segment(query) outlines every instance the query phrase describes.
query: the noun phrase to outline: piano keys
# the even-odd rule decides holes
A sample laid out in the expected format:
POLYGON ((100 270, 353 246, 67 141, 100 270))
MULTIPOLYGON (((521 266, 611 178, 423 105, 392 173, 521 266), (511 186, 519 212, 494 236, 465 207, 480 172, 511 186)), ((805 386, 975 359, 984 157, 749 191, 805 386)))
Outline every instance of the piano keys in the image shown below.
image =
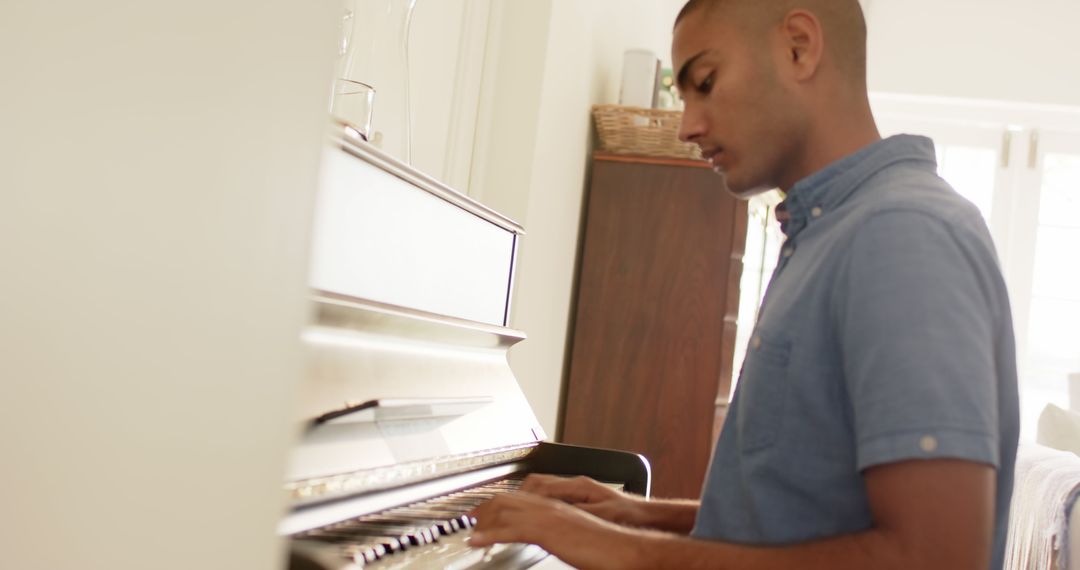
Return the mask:
POLYGON ((382 512, 358 517, 294 535, 294 540, 334 545, 341 559, 358 566, 391 569, 415 567, 442 568, 466 568, 481 562, 507 562, 512 559, 529 559, 542 556, 538 549, 531 549, 524 545, 500 545, 496 548, 482 550, 470 548, 464 539, 475 521, 467 514, 470 510, 500 493, 517 490, 523 481, 518 476, 454 492, 444 496, 409 504, 382 512))
POLYGON ((299 409, 303 435, 294 449, 284 485, 294 505, 278 529, 290 542, 290 568, 528 568, 547 555, 532 545, 503 545, 483 551, 470 548, 465 540, 472 524, 468 511, 496 494, 515 490, 528 473, 585 474, 647 497, 651 480, 647 460, 635 454, 548 443, 509 366, 506 352, 526 336, 508 327, 517 247, 524 232, 516 223, 378 151, 338 126, 326 149, 316 216, 312 274, 312 321, 302 336, 310 363, 299 409))

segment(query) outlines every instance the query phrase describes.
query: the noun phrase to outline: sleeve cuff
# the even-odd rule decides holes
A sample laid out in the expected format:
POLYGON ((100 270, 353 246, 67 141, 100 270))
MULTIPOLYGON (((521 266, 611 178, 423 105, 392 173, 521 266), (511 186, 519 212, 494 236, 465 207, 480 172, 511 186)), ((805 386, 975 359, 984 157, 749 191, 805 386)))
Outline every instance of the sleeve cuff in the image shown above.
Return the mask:
POLYGON ((865 439, 859 442, 857 453, 857 467, 860 472, 871 467, 908 460, 945 458, 966 460, 991 465, 996 468, 1000 466, 999 451, 996 438, 987 434, 953 429, 927 429, 908 431, 877 436, 865 439))

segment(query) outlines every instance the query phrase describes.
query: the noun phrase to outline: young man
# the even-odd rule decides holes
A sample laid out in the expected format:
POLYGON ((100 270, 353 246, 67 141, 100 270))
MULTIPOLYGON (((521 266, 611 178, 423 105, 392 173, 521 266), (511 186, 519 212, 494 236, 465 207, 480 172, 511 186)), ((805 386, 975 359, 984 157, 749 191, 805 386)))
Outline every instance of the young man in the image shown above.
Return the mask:
POLYGON ((531 541, 579 568, 886 569, 1001 569, 1018 432, 1018 407, 1014 345, 1008 300, 990 236, 977 210, 937 177, 933 144, 921 137, 880 138, 867 101, 864 20, 857 0, 690 0, 676 23, 672 57, 686 105, 680 137, 699 145, 732 192, 744 197, 776 187, 788 193, 781 212, 786 241, 751 340, 738 387, 699 502, 644 501, 611 491, 587 479, 529 478, 522 493, 497 499, 477 509, 473 545, 531 541))

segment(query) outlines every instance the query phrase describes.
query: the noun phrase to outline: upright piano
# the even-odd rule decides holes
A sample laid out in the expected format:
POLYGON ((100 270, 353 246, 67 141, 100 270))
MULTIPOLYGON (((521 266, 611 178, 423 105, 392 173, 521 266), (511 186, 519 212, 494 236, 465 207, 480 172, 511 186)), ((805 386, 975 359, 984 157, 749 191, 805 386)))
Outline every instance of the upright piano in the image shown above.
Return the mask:
POLYGON ((285 486, 293 505, 278 530, 289 542, 289 567, 294 569, 397 568, 526 568, 544 559, 548 553, 533 545, 502 545, 489 549, 471 549, 465 540, 473 523, 467 512, 495 494, 515 490, 527 473, 586 475, 641 495, 649 495, 650 467, 643 456, 623 452, 548 443, 507 362, 507 351, 526 336, 508 327, 516 256, 523 231, 515 222, 383 153, 336 125, 325 151, 316 213, 311 274, 313 316, 302 337, 310 363, 298 413, 303 432, 291 455, 285 486))

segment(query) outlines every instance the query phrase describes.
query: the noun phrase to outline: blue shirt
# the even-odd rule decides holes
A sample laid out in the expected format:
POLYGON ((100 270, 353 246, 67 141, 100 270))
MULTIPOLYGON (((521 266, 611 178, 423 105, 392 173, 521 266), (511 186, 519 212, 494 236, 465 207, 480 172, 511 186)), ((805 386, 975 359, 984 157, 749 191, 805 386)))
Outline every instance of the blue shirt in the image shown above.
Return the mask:
POLYGON ((792 544, 870 529, 872 520, 862 474, 869 467, 912 459, 957 458, 997 467, 993 569, 1002 567, 1019 425, 1014 337, 1008 298, 989 232, 978 210, 937 176, 933 143, 926 138, 902 135, 877 142, 795 184, 784 203, 790 218, 782 225, 787 238, 764 300, 736 390, 708 473, 693 537, 756 545, 792 544))

